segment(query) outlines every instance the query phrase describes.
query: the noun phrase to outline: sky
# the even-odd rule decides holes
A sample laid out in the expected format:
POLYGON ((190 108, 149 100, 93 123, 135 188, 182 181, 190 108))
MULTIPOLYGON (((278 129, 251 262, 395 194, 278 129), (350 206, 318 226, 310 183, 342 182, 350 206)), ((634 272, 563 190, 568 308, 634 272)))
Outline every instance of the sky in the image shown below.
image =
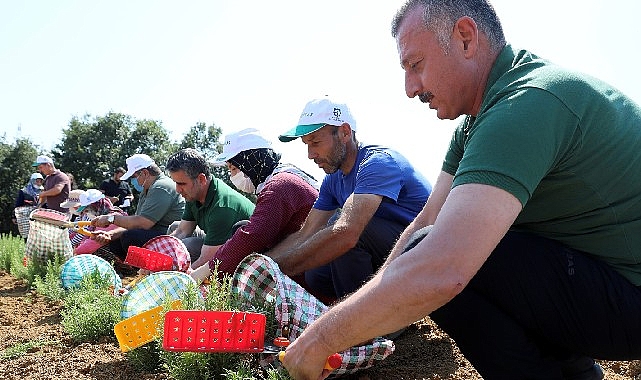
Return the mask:
MULTIPOLYGON (((135 118, 159 120, 176 142, 198 121, 219 126, 225 134, 253 126, 274 141, 274 148, 283 154, 283 161, 293 163, 320 178, 323 173, 307 158, 304 144, 299 140, 285 144, 278 141, 276 136, 294 126, 308 100, 328 95, 348 103, 357 122, 357 137, 364 142, 389 145, 404 154, 433 184, 438 174, 453 129, 459 121, 439 120, 433 110, 406 95, 395 42, 390 33, 390 21, 403 0, 276 0, 270 1, 204 0, 184 1, 146 0, 130 1, 42 0, 20 1, 0 0, 0 134, 9 144, 19 137, 28 137, 46 153, 60 141, 71 117, 102 116, 111 111, 127 114, 135 118)), ((637 0, 542 0, 527 3, 511 0, 492 1, 502 23, 508 42, 570 68, 604 79, 641 103, 640 51, 639 47, 641 3, 637 0)))

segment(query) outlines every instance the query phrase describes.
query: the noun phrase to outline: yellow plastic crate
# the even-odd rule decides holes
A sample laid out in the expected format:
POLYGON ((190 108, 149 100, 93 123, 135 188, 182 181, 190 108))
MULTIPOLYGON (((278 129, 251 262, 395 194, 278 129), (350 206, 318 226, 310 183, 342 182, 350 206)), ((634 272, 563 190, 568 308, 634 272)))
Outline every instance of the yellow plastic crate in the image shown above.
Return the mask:
MULTIPOLYGON (((120 346, 121 352, 127 352, 150 342, 158 337, 163 328, 163 321, 161 314, 164 306, 160 305, 142 313, 135 315, 120 322, 114 326, 114 331, 120 346)), ((171 310, 181 308, 181 300, 176 300, 171 303, 171 310)))

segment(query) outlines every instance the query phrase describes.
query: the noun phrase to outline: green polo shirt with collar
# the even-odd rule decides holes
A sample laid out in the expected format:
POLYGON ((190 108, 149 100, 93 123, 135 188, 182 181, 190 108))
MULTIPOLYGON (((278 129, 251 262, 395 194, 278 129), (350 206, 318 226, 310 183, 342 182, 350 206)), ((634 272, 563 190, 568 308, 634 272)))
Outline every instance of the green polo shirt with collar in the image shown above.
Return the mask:
POLYGON ((186 202, 183 214, 182 219, 188 221, 195 221, 200 228, 205 232, 204 245, 214 246, 221 245, 231 237, 233 225, 241 220, 248 220, 254 210, 255 205, 251 201, 219 179, 211 176, 211 181, 208 190, 204 205, 197 201, 190 201, 186 202))
POLYGON ((564 69, 523 50, 515 50, 508 44, 497 58, 489 77, 481 108, 475 118, 469 117, 455 130, 443 167, 444 171, 454 176, 453 187, 469 183, 488 184, 502 189, 514 195, 524 207, 513 225, 513 229, 529 232, 558 241, 570 247, 590 254, 606 262, 636 285, 641 285, 641 156, 641 108, 615 88, 595 78, 564 69))

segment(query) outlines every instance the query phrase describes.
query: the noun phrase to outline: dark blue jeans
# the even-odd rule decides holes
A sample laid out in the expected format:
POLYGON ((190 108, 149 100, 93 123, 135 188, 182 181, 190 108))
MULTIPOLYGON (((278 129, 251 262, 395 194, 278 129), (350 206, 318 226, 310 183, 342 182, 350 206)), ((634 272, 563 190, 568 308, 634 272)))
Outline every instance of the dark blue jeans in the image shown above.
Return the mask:
POLYGON ((305 272, 305 280, 312 293, 318 293, 329 298, 340 298, 355 291, 373 275, 382 265, 393 247, 396 241, 405 228, 403 224, 376 217, 372 218, 361 235, 356 246, 331 262, 325 265, 305 272))
MULTIPOLYGON (((587 254, 566 247, 558 242, 526 233, 508 232, 466 288, 447 304, 432 313, 430 317, 453 338, 465 356, 486 380, 501 379, 565 379, 590 367, 594 362, 592 358, 614 360, 641 359, 641 289, 635 286, 605 263, 587 254)), ((429 227, 416 233, 408 246, 412 247, 429 233, 429 227)))

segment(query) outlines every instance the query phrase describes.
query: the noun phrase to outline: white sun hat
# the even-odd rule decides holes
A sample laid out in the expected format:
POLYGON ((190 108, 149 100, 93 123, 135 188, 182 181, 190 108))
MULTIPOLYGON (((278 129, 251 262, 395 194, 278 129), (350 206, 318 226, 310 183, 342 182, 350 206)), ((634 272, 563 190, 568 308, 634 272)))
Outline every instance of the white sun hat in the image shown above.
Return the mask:
POLYGON ((272 148, 272 143, 267 139, 255 128, 248 128, 237 132, 235 132, 226 136, 223 146, 223 152, 215 157, 212 162, 216 166, 224 165, 226 161, 227 161, 245 150, 265 148, 272 148))

